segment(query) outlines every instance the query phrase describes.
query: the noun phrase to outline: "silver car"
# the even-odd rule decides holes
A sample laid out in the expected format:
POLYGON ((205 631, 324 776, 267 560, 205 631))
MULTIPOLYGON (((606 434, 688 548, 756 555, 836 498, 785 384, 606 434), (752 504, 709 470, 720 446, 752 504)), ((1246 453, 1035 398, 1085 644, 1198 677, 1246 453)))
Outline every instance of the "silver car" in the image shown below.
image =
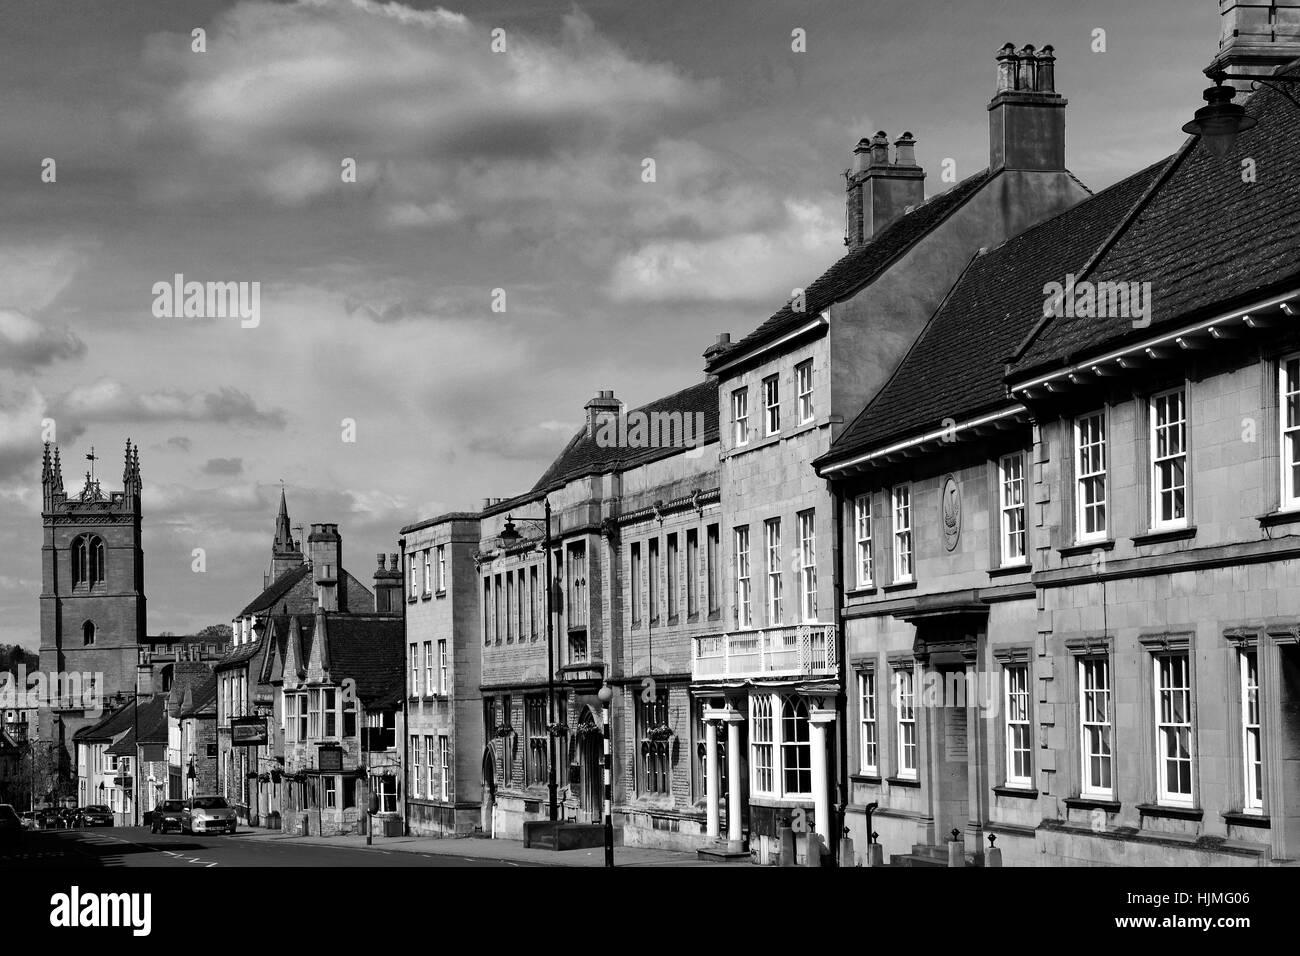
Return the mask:
POLYGON ((222 832, 232 834, 236 832, 237 824, 237 813, 222 796, 212 795, 193 797, 185 801, 185 805, 181 813, 181 827, 183 833, 192 834, 222 832))

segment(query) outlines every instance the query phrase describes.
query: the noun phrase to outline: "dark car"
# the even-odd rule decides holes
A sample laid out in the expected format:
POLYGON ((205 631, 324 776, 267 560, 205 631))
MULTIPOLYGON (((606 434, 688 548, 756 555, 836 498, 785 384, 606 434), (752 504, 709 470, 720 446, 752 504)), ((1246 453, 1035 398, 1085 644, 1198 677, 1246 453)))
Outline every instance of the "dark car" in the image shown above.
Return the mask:
POLYGON ((107 805, 90 805, 85 807, 78 808, 72 818, 74 827, 114 826, 115 821, 114 814, 107 805))
POLYGON ((185 807, 185 800, 166 800, 153 810, 151 816, 151 832, 156 833, 166 833, 169 828, 179 831, 183 829, 183 811, 185 807))
POLYGON ((0 804, 0 845, 12 845, 18 842, 22 837, 24 828, 21 820, 14 808, 8 804, 0 804))
POLYGON ((182 832, 191 834, 220 832, 235 833, 237 826, 237 815, 224 798, 216 795, 194 797, 186 801, 182 813, 182 832))

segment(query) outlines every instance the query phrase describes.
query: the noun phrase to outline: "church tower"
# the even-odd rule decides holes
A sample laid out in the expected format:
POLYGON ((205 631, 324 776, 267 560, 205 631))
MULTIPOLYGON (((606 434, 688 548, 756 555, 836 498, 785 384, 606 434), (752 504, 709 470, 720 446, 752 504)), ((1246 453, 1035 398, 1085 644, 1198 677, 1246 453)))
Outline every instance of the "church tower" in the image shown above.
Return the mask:
POLYGON ((94 701, 102 699, 104 709, 115 699, 128 699, 134 693, 139 653, 146 631, 146 607, 141 529, 141 482, 138 451, 127 439, 121 491, 104 492, 95 469, 100 458, 90 449, 84 487, 72 495, 65 491, 58 446, 44 445, 42 475, 42 516, 43 522, 40 667, 50 684, 48 699, 39 710, 42 739, 59 742, 64 758, 73 757, 72 735, 103 716, 94 701), (62 689, 52 685, 55 673, 65 675, 62 689))
POLYGON ((300 543, 293 538, 287 508, 285 494, 282 488, 272 547, 272 556, 270 566, 264 576, 263 588, 268 587, 284 573, 302 565, 304 558, 300 543))

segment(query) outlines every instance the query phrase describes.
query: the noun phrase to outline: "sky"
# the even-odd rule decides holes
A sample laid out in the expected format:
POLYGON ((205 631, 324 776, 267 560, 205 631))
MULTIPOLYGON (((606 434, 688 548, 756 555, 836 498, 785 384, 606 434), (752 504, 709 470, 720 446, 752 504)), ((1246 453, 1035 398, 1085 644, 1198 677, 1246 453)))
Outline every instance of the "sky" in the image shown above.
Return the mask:
POLYGON ((1178 149, 1219 39, 1215 0, 770 0, 408 3, 359 0, 0 1, 0 519, 0 642, 39 646, 41 433, 52 419, 71 494, 93 443, 105 491, 119 489, 125 440, 140 445, 149 633, 186 633, 231 619, 261 588, 282 480, 293 524, 338 523, 345 566, 368 584, 377 552, 393 552, 403 524, 528 490, 583 418, 583 403, 605 387, 633 407, 701 380, 703 351, 721 331, 743 336, 843 254, 844 172, 859 137, 912 131, 930 196, 942 191, 945 159, 962 179, 986 167, 996 51, 1006 42, 1056 47, 1058 88, 1068 99, 1068 168, 1098 190, 1178 149), (156 307, 155 285, 185 281, 259 283, 259 321, 176 315, 156 307))

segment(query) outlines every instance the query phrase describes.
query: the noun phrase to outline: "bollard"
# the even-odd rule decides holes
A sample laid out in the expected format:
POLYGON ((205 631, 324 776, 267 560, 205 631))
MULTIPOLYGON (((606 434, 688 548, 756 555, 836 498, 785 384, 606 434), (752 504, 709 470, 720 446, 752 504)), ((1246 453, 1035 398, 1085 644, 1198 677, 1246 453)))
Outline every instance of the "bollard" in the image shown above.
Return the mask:
POLYGON ((778 865, 783 867, 788 866, 795 866, 795 841, 793 829, 787 825, 780 828, 779 833, 780 844, 778 865))
POLYGON ((964 867, 966 863, 964 849, 964 844, 960 839, 960 830, 954 829, 952 832, 952 838, 948 843, 948 867, 964 867))
POLYGON ((870 835, 870 841, 867 846, 867 852, 865 865, 871 867, 879 867, 884 866, 883 855, 883 846, 877 842, 879 834, 873 831, 870 835))
POLYGON ((987 852, 985 864, 986 867, 1002 867, 1002 851, 994 846, 997 835, 991 834, 988 836, 989 844, 989 849, 987 852))
POLYGON ((843 831, 844 834, 840 842, 839 853, 839 865, 842 867, 849 867, 857 865, 854 848, 854 844, 852 839, 849 835, 849 828, 844 826, 843 831))
POLYGON ((807 867, 821 867, 822 846, 820 834, 810 830, 806 835, 806 846, 805 861, 804 865, 807 867))

